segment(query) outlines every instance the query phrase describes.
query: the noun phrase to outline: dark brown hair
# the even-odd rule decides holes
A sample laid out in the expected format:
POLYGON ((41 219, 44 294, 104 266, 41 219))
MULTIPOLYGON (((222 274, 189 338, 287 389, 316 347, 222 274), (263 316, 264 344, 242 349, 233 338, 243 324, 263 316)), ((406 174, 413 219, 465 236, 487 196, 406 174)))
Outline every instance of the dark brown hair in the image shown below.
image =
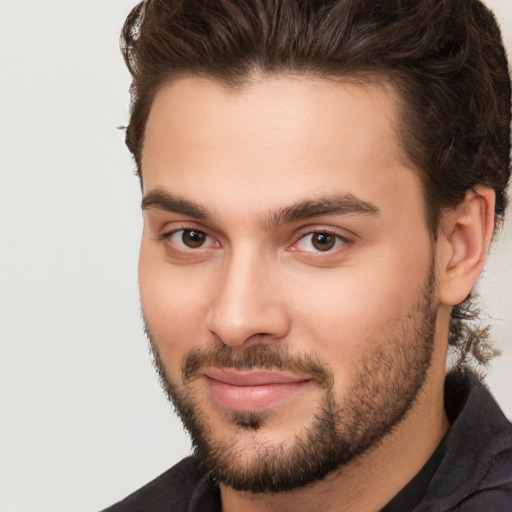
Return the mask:
MULTIPOLYGON (((441 212, 458 204, 474 186, 483 185, 496 191, 496 219, 502 218, 506 205, 506 189, 510 174, 510 80, 506 57, 497 23, 489 10, 476 0, 147 0, 138 4, 129 15, 123 28, 121 44, 126 63, 133 77, 131 115, 125 142, 135 158, 139 175, 142 179, 141 159, 146 121, 154 98, 160 87, 179 76, 208 76, 232 87, 241 87, 258 73, 268 74, 299 73, 334 79, 389 80, 400 94, 400 138, 408 158, 422 176, 428 225, 435 240, 441 212)), ((467 301, 453 309, 450 342, 481 360, 486 359, 484 330, 470 329, 462 320, 475 317, 467 301)))

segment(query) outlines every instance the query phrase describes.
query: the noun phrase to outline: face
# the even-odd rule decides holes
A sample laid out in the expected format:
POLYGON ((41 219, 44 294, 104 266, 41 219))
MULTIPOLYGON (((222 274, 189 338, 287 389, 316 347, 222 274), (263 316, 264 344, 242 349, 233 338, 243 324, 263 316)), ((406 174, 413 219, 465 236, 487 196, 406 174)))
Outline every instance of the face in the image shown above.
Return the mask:
POLYGON ((235 91, 213 81, 187 78, 167 84, 156 96, 147 124, 142 163, 144 187, 144 223, 139 272, 141 299, 147 328, 164 384, 213 479, 236 489, 260 492, 289 490, 317 480, 375 446, 412 409, 429 369, 437 306, 432 245, 426 225, 420 178, 403 157, 395 130, 395 98, 392 90, 376 84, 365 86, 300 77, 258 79, 235 91))

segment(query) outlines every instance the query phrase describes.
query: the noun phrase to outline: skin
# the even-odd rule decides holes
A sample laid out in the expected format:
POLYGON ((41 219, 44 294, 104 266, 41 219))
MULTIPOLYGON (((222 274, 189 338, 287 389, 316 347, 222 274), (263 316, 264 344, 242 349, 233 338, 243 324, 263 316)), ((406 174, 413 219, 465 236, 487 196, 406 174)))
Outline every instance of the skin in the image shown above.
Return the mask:
MULTIPOLYGON (((142 160, 144 195, 146 200, 139 272, 142 307, 168 379, 181 384, 181 364, 190 350, 224 344, 238 351, 260 344, 285 345, 292 354, 313 354, 332 371, 334 399, 343 404, 366 355, 391 338, 421 293, 434 262, 437 270, 435 333, 431 363, 424 384, 408 413, 390 433, 347 466, 308 486, 288 493, 252 495, 221 485, 223 510, 379 510, 419 471, 449 428, 443 407, 443 388, 450 309, 468 294, 481 271, 492 230, 493 192, 480 187, 468 195, 458 208, 444 214, 438 239, 434 245, 426 225, 420 177, 404 156, 395 128, 397 99, 391 87, 377 84, 363 86, 300 76, 259 77, 236 91, 208 79, 182 78, 164 86, 156 97, 148 120, 142 160), (351 208, 297 218, 282 213, 299 202, 337 197, 369 206, 372 212, 351 208), (333 249, 321 252, 312 244, 312 232, 330 232, 337 237, 333 249), (203 245, 193 248, 183 244, 182 229, 197 230, 207 235, 203 245), (168 195, 187 202, 169 202, 168 195)), ((235 436, 244 463, 249 463, 263 443, 286 446, 294 435, 312 424, 323 390, 310 384, 268 408, 264 426, 256 431, 234 426, 227 408, 213 399, 208 378, 200 377, 189 385, 215 440, 235 436)))

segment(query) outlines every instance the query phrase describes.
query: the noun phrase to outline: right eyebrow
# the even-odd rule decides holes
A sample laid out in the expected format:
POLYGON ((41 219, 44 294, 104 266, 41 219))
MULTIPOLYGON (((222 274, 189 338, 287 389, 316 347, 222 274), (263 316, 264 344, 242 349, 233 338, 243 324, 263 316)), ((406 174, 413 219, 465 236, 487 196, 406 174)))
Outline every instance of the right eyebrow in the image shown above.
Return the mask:
POLYGON ((211 214, 201 206, 189 200, 174 196, 160 189, 157 189, 150 192, 144 196, 141 204, 142 210, 154 209, 181 214, 198 219, 211 219, 211 214))

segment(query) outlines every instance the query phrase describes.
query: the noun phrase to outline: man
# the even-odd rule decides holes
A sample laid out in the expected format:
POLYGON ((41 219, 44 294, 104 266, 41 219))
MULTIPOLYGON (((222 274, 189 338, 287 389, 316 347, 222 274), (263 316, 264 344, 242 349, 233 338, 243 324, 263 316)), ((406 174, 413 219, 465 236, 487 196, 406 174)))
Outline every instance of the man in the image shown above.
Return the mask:
POLYGON ((496 223, 505 211, 509 164, 510 84, 505 55, 494 18, 478 1, 466 0, 365 1, 361 0, 152 0, 140 3, 128 17, 123 33, 124 54, 133 77, 131 117, 126 141, 135 158, 142 186, 144 222, 139 271, 141 301, 148 335, 164 387, 192 437, 195 453, 108 511, 331 511, 510 510, 512 506, 512 428, 477 376, 463 364, 472 355, 481 362, 492 354, 483 330, 469 327, 471 291, 481 272, 496 223), (458 359, 454 371, 445 375, 448 345, 458 359))

